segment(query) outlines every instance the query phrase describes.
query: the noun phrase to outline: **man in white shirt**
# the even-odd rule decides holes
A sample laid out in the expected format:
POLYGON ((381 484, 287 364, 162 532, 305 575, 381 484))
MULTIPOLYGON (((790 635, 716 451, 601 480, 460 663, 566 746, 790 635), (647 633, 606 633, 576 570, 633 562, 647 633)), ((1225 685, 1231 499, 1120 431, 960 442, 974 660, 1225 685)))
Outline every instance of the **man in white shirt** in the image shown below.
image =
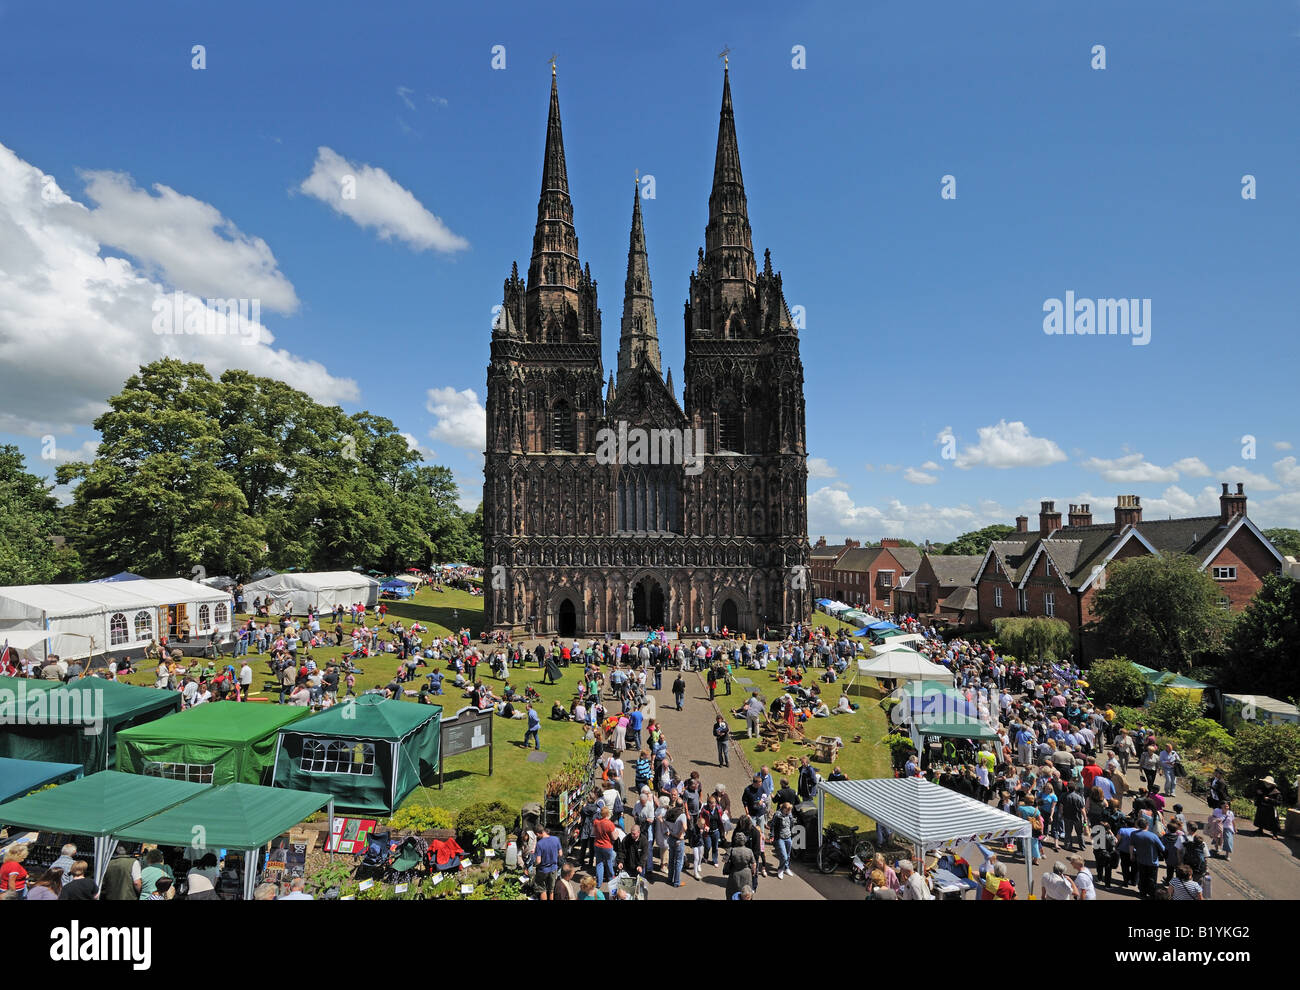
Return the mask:
POLYGON ((1092 874, 1085 866, 1083 858, 1077 854, 1070 857, 1068 862, 1075 874, 1074 883, 1080 900, 1096 900, 1096 892, 1092 874))
POLYGON ((901 886, 899 897, 903 900, 935 900, 924 877, 915 872, 913 864, 910 860, 901 860, 897 865, 897 871, 901 886))
POLYGON ((296 877, 291 881, 289 893, 281 895, 275 899, 282 900, 314 900, 314 896, 305 892, 305 879, 301 877, 296 877))
POLYGON ((241 687, 241 699, 248 702, 253 678, 253 672, 251 667, 246 660, 242 666, 239 673, 239 680, 241 687))
POLYGON ((1066 865, 1058 860, 1054 864, 1052 872, 1043 874, 1041 885, 1041 900, 1072 900, 1078 898, 1078 891, 1074 883, 1066 873, 1066 865))

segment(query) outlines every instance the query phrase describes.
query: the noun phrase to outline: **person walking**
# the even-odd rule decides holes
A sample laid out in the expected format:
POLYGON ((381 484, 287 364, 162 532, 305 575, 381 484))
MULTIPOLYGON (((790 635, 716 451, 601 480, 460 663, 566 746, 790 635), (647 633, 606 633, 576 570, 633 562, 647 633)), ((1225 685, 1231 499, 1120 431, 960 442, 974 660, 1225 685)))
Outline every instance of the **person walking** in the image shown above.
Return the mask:
POLYGON ((1145 778, 1148 791, 1155 787, 1156 776, 1161 767, 1161 762, 1159 754, 1155 745, 1148 745, 1144 751, 1139 766, 1145 778))
POLYGON ((684 698, 687 684, 679 672, 672 685, 672 691, 675 701, 677 711, 683 711, 684 698))
POLYGON ((777 880, 781 879, 788 874, 793 874, 791 866, 792 846, 795 822, 793 814, 793 805, 787 801, 781 803, 771 819, 771 835, 778 862, 777 880))
POLYGON ((724 716, 719 714, 713 728, 713 732, 717 747, 718 763, 720 767, 729 767, 729 759, 728 755, 730 728, 724 716))
POLYGON ((528 703, 526 712, 527 724, 523 742, 525 750, 528 746, 529 736, 533 738, 535 750, 540 750, 540 732, 541 720, 532 703, 528 703))
POLYGON ((1166 743, 1165 748, 1159 755, 1160 768, 1163 773, 1165 785, 1164 790, 1165 795, 1171 798, 1175 796, 1177 770, 1182 762, 1172 743, 1166 743))
POLYGON ((1274 779, 1271 775, 1262 778, 1256 783, 1252 799, 1257 806, 1253 821, 1261 837, 1270 833, 1276 838, 1280 838, 1277 814, 1277 808, 1282 800, 1282 794, 1274 779))

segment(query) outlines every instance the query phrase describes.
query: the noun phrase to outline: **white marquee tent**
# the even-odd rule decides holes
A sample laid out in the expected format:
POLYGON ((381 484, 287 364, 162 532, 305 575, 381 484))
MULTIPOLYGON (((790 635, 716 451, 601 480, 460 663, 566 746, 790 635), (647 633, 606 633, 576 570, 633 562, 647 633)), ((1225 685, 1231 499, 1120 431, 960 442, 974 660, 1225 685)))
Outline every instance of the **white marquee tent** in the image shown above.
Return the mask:
MULTIPOLYGON (((823 835, 825 798, 828 794, 908 840, 924 854, 939 848, 973 842, 984 845, 1000 845, 1013 842, 1026 843, 1032 840, 1032 824, 1027 820, 1008 814, 919 777, 819 782, 817 790, 818 830, 823 835)), ((1029 880, 1028 890, 1032 892, 1032 858, 1025 856, 1029 880)))
POLYGON ((338 603, 347 606, 360 602, 369 606, 378 603, 381 583, 370 576, 350 571, 329 572, 288 572, 269 576, 244 586, 244 601, 249 604, 258 597, 265 599, 269 597, 275 601, 277 612, 287 601, 296 613, 303 613, 309 608, 315 608, 318 612, 332 610, 338 603))
POLYGON ((215 632, 222 638, 232 633, 233 611, 230 593, 181 578, 152 580, 146 579, 109 583, 10 586, 0 587, 0 645, 8 637, 13 648, 36 657, 52 652, 66 659, 82 658, 95 654, 141 650, 162 632, 171 637, 168 614, 188 617, 192 641, 215 632))
POLYGON ((952 682, 952 673, 948 668, 932 663, 920 654, 908 649, 897 649, 884 652, 869 659, 858 659, 858 670, 861 675, 890 679, 919 680, 938 680, 952 682))

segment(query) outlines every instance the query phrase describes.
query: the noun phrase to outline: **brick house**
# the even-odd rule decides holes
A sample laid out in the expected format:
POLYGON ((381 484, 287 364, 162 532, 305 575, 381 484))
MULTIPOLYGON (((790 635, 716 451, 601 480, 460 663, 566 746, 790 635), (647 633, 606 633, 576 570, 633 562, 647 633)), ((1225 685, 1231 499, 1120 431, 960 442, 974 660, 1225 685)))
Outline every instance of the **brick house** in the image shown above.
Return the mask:
POLYGON ((941 555, 926 552, 923 556, 918 568, 901 586, 897 595, 897 611, 913 614, 926 623, 941 621, 953 626, 974 625, 978 620, 977 595, 975 581, 984 558, 980 555, 941 555))
POLYGON ((1016 517, 1017 531, 991 544, 980 565, 975 582, 979 623, 988 626, 997 618, 1012 616, 1047 616, 1066 620, 1075 634, 1077 655, 1083 660, 1093 660, 1083 628, 1096 618, 1091 606, 1097 591, 1104 587, 1107 565, 1112 561, 1161 552, 1188 554, 1221 586, 1220 605, 1235 612, 1245 607, 1260 587, 1266 574, 1279 572, 1284 559, 1247 515, 1247 498, 1240 483, 1233 494, 1225 482, 1221 491, 1219 516, 1144 521, 1138 495, 1119 495, 1112 524, 1094 524, 1089 505, 1070 505, 1066 524, 1052 501, 1041 502, 1038 532, 1029 531, 1027 516, 1016 517))
POLYGON ((827 596, 859 607, 869 605, 887 612, 893 612, 896 608, 894 593, 920 565, 922 555, 920 549, 900 546, 898 540, 884 539, 878 547, 853 547, 840 556, 831 569, 833 594, 827 596))
POLYGON ((828 545, 823 535, 811 548, 809 559, 809 579, 813 599, 834 598, 833 590, 833 568, 846 551, 860 546, 857 541, 849 540, 842 544, 828 545))

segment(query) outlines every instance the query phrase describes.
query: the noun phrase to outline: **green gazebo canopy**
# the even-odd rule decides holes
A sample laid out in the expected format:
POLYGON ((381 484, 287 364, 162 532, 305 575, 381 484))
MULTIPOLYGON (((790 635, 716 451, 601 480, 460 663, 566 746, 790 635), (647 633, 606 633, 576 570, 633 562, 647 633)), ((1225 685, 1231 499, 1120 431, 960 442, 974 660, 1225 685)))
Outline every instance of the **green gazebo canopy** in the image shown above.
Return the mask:
POLYGON ((206 790, 204 785, 113 771, 106 771, 62 784, 51 789, 11 801, 0 807, 0 821, 12 826, 46 832, 91 836, 106 836, 125 826, 172 807, 206 790))
POLYGON ((182 804, 143 818, 114 832, 119 839, 189 847, 198 839, 209 849, 224 848, 247 850, 257 849, 328 804, 331 800, 328 794, 289 790, 237 783, 202 789, 203 792, 182 804))
POLYGON ((0 678, 0 717, 5 725, 0 737, 0 757, 81 764, 88 775, 116 766, 117 737, 123 731, 180 709, 180 693, 128 685, 98 677, 84 677, 66 684, 36 679, 0 678))
POLYGON ((406 797, 439 768, 441 708, 364 695, 281 729, 272 778, 275 787, 329 790, 339 811, 391 815, 406 797))
POLYGON ((119 770, 143 774, 153 764, 170 764, 163 774, 218 785, 237 782, 260 784, 273 761, 278 730, 285 725, 303 718, 309 712, 305 707, 229 702, 219 702, 201 705, 120 733, 117 757, 119 770))

